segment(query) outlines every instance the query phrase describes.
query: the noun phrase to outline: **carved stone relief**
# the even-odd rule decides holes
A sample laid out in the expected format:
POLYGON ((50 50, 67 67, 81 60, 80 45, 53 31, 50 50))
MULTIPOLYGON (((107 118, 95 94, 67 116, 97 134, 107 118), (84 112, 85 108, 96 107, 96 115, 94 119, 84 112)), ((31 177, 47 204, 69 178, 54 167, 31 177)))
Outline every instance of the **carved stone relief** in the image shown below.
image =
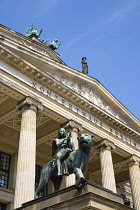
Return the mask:
POLYGON ((50 75, 54 77, 57 80, 71 89, 75 92, 79 94, 87 99, 99 107, 115 117, 126 124, 126 122, 124 122, 124 120, 119 117, 117 113, 116 113, 111 109, 109 105, 104 102, 99 95, 96 94, 94 90, 90 89, 78 84, 76 84, 62 77, 63 78, 61 78, 56 75, 50 73, 50 75))
MULTIPOLYGON (((5 123, 4 124, 4 125, 19 131, 21 126, 21 119, 22 115, 20 114, 16 116, 10 120, 5 123)), ((41 113, 37 113, 36 116, 36 121, 37 127, 38 127, 44 124, 50 120, 49 118, 41 113)))

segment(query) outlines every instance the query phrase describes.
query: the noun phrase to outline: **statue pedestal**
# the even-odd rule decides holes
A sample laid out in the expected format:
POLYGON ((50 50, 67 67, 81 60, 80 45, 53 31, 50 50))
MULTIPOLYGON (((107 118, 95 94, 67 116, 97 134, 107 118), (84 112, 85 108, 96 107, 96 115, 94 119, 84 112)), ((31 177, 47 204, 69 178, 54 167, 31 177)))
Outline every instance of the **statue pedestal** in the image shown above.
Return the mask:
POLYGON ((85 186, 81 189, 77 190, 75 185, 66 188, 50 194, 41 198, 39 198, 23 204, 22 207, 16 209, 19 210, 47 210, 51 209, 60 210, 64 210, 68 209, 71 210, 90 209, 111 210, 117 209, 122 210, 128 210, 132 209, 132 208, 125 206, 122 197, 114 193, 113 192, 91 182, 87 181, 85 186))

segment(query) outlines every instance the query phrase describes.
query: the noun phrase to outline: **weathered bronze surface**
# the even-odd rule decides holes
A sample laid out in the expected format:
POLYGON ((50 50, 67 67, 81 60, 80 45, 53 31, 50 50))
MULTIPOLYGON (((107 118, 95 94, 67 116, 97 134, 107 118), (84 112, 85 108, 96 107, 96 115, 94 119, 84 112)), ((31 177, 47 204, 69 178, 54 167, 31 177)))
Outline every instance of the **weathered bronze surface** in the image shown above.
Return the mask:
MULTIPOLYGON (((67 149, 73 149, 73 145, 71 148, 71 142, 69 147, 69 143, 67 142, 71 141, 71 137, 66 137, 65 130, 66 129, 60 129, 58 133, 59 133, 58 139, 55 139, 53 143, 53 147, 54 154, 56 150, 56 146, 59 145, 58 153, 57 154, 57 158, 44 165, 41 174, 40 182, 35 194, 35 198, 37 198, 42 191, 45 186, 48 182, 51 179, 53 183, 55 191, 59 190, 61 185, 62 180, 62 176, 60 176, 59 172, 61 173, 58 168, 62 166, 62 164, 57 162, 58 160, 63 162, 64 161, 67 166, 68 173, 70 174, 74 173, 75 174, 77 179, 84 178, 84 177, 83 173, 89 161, 90 151, 92 145, 92 141, 93 135, 86 134, 82 134, 78 137, 79 147, 77 150, 72 151, 68 151, 68 155, 67 153, 67 149), (64 148, 66 144, 66 151, 64 152, 63 153, 60 147, 63 145, 64 142, 64 148), (61 146, 60 145, 59 141, 60 143, 61 141, 61 146)), ((64 172, 66 170, 63 170, 63 174, 64 172)))
POLYGON ((40 35, 42 31, 42 28, 38 34, 37 28, 38 30, 38 27, 33 24, 35 23, 32 23, 32 27, 27 29, 26 32, 26 36, 29 37, 30 37, 34 36, 39 39, 40 35))
POLYGON ((59 48, 59 47, 61 43, 58 39, 54 38, 52 42, 51 43, 47 42, 50 41, 48 39, 43 41, 43 43, 47 45, 49 47, 54 50, 59 48))
POLYGON ((42 34, 43 29, 40 30, 40 32, 38 32, 38 27, 33 24, 35 23, 32 23, 32 27, 27 29, 26 31, 26 35, 24 35, 30 38, 35 37, 43 43, 47 45, 47 47, 49 47, 53 50, 54 50, 58 49, 61 43, 58 39, 54 38, 52 42, 50 43, 49 44, 49 39, 44 40, 40 38, 41 32, 42 34))
POLYGON ((68 167, 67 166, 67 162, 65 161, 68 156, 69 156, 70 152, 74 151, 74 144, 73 144, 71 136, 67 136, 66 138, 66 132, 64 128, 60 128, 58 131, 58 138, 53 141, 52 148, 52 155, 55 155, 56 153, 56 160, 57 170, 57 174, 58 176, 63 175, 69 175, 68 167))
POLYGON ((82 73, 87 74, 88 74, 88 66, 86 61, 86 57, 83 57, 82 60, 81 64, 82 62, 82 73))

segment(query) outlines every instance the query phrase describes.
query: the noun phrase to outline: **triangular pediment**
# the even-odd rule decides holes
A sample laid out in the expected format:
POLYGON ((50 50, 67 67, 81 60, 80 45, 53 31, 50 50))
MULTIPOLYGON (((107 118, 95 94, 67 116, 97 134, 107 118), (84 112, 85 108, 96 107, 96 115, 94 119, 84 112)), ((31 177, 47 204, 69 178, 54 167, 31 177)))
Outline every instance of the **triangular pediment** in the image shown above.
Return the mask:
MULTIPOLYGON (((40 46, 36 43, 29 41, 33 44, 34 48, 32 50, 29 45, 25 46, 26 45, 20 45, 12 44, 7 38, 1 41, 1 47, 22 62, 21 66, 17 61, 17 65, 23 72, 26 68, 26 74, 33 77, 38 73, 40 76, 36 79, 45 85, 47 85, 46 80, 41 78, 46 77, 54 83, 56 84, 54 90, 58 92, 57 87, 61 87, 66 91, 62 91, 61 94, 68 98, 69 93, 72 96, 70 100, 76 103, 75 97, 79 98, 79 100, 84 101, 78 106, 82 106, 82 103, 89 104, 91 110, 94 112, 95 109, 99 113, 107 116, 117 122, 130 127, 135 131, 139 132, 139 122, 137 118, 124 106, 97 80, 65 65, 61 60, 57 54, 48 48, 43 48, 45 46, 40 46), (43 54, 40 50, 44 50, 48 55, 43 54), (27 66, 23 68, 23 64, 27 66)), ((18 43, 22 40, 22 42, 27 42, 27 38, 22 35, 19 35, 23 37, 18 37, 18 34, 16 38, 18 43)), ((11 32, 7 31, 5 33, 5 38, 7 32, 9 37, 11 32)), ((52 89, 54 87, 52 84, 52 89)))

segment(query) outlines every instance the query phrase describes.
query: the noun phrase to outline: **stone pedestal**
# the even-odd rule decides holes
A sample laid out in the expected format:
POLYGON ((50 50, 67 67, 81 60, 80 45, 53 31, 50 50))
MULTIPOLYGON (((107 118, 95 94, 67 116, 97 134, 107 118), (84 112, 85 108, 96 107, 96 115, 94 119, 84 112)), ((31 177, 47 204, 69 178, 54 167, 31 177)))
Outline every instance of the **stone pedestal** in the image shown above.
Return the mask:
POLYGON ((133 199, 134 207, 136 210, 140 210, 140 167, 139 169, 140 164, 138 163, 140 163, 140 159, 134 156, 132 156, 129 160, 129 164, 128 162, 129 168, 130 179, 131 185, 132 195, 133 199))
POLYGON ((73 185, 69 187, 56 192, 42 198, 36 199, 27 203, 23 204, 23 206, 17 210, 41 210, 39 209, 46 210, 52 209, 59 210, 67 210, 65 209, 74 210, 84 210, 88 209, 105 210, 112 210, 116 209, 123 210, 128 210, 132 209, 128 207, 123 204, 123 200, 122 197, 100 186, 93 183, 87 181, 85 187, 78 190, 76 189, 75 185, 73 185))
POLYGON ((97 143, 96 148, 98 149, 99 147, 100 153, 101 170, 102 176, 102 185, 103 187, 108 189, 114 192, 115 193, 117 192, 116 188, 115 177, 114 173, 112 157, 111 152, 112 149, 115 149, 115 145, 113 143, 106 139, 103 140, 97 143))
POLYGON ((37 101, 30 97, 27 97, 26 99, 22 101, 17 105, 17 109, 22 111, 21 129, 20 132, 19 148, 18 152, 17 173, 16 182, 15 195, 14 204, 14 208, 20 207, 22 203, 32 200, 34 197, 35 174, 36 153, 36 112, 42 110, 43 108, 40 102, 37 101))
MULTIPOLYGON (((77 136, 78 138, 78 133, 83 131, 82 126, 78 123, 72 120, 69 121, 62 125, 63 128, 65 128, 67 134, 70 134, 71 133, 72 138, 74 145, 75 149, 78 149, 78 143, 77 136)), ((62 184, 61 183, 61 188, 70 187, 68 186, 74 185, 76 181, 75 178, 75 174, 72 174, 67 177, 63 177, 62 184)))

